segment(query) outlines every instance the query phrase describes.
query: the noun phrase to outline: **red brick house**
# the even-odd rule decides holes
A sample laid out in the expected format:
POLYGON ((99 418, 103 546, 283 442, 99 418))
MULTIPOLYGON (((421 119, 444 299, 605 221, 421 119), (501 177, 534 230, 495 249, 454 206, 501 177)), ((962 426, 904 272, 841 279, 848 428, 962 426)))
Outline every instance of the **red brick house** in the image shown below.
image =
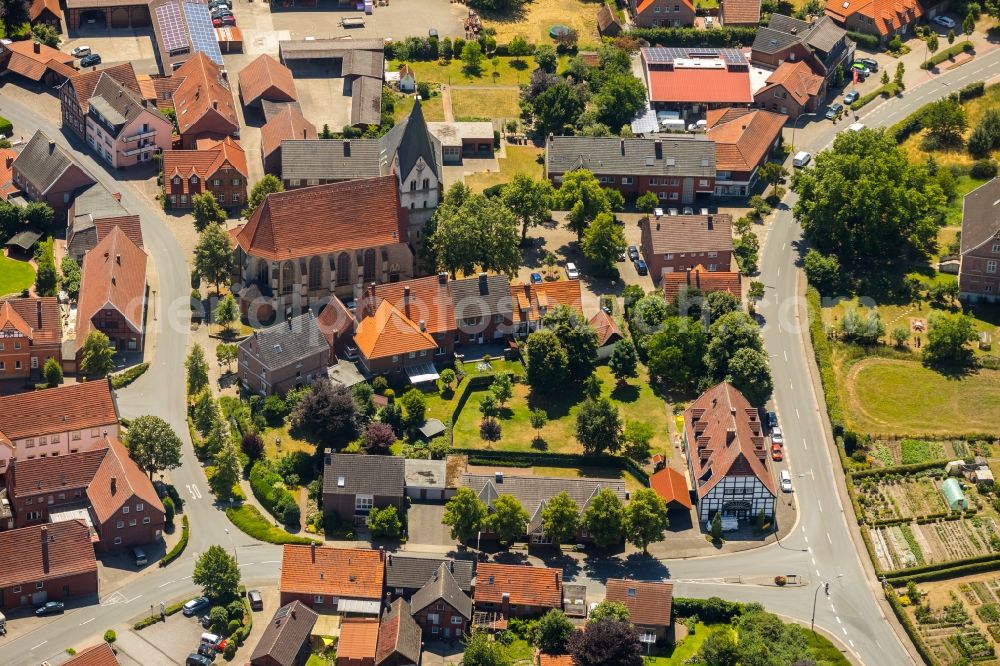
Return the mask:
POLYGON ((965 196, 963 204, 963 216, 960 254, 959 287, 960 297, 974 301, 981 300, 993 302, 1000 298, 1000 228, 1000 179, 995 178, 965 196))
POLYGON ((79 72, 65 82, 59 89, 62 123, 64 127, 68 127, 82 140, 86 140, 86 118, 88 114, 90 100, 102 75, 107 75, 136 94, 141 94, 141 89, 131 62, 127 62, 100 69, 90 69, 79 72))
POLYGON ((685 215, 654 217, 646 217, 641 220, 641 248, 651 276, 657 281, 664 273, 683 271, 698 265, 707 265, 708 271, 731 271, 733 245, 731 217, 727 214, 710 214, 706 215, 685 215))
POLYGON ((62 662, 63 666, 121 666, 110 643, 102 642, 98 644, 78 651, 75 655, 65 662, 62 662))
POLYGON ((238 74, 240 95, 245 106, 260 105, 261 100, 266 100, 278 102, 296 102, 298 98, 292 72, 268 54, 262 54, 245 66, 238 74))
POLYGON ((757 186, 759 168, 767 162, 773 151, 780 146, 782 139, 782 129, 786 120, 786 116, 768 111, 732 108, 732 109, 709 111, 707 115, 708 139, 715 143, 716 153, 715 165, 716 169, 715 192, 716 197, 735 196, 744 197, 752 194, 757 186))
POLYGON ((245 154, 238 141, 226 137, 219 141, 209 139, 198 141, 193 150, 166 150, 162 156, 163 178, 167 207, 171 209, 193 209, 195 195, 208 192, 214 195, 221 207, 228 209, 241 209, 246 202, 248 171, 245 154))
POLYGON ((285 545, 283 551, 281 574, 279 583, 280 603, 284 605, 297 600, 311 608, 334 610, 342 615, 351 614, 364 615, 377 618, 380 614, 384 580, 384 551, 321 547, 317 545, 285 545))
POLYGON ((417 624, 421 627, 423 634, 428 640, 451 639, 463 636, 471 625, 472 617, 472 601, 462 589, 448 563, 442 563, 425 585, 413 595, 410 604, 410 610, 417 624))
POLYGON ((342 621, 337 644, 337 655, 336 666, 375 666, 380 622, 378 618, 367 618, 349 617, 342 621))
POLYGON ((58 513, 69 507, 84 510, 81 515, 92 529, 92 520, 86 515, 87 489, 101 465, 107 453, 106 440, 103 447, 71 454, 52 457, 14 460, 7 476, 8 495, 10 499, 16 526, 22 527, 51 521, 53 513, 58 513))
POLYGON ((704 295, 716 291, 727 291, 738 298, 742 298, 741 281, 741 276, 739 272, 729 271, 708 271, 703 265, 699 264, 693 268, 663 274, 662 287, 665 300, 669 303, 683 291, 689 289, 696 289, 704 295))
POLYGON ((68 150, 64 149, 38 129, 11 164, 13 184, 29 199, 46 203, 54 209, 56 223, 63 222, 77 192, 86 186, 94 184, 96 180, 76 162, 68 150))
POLYGON ((394 372, 399 373, 405 370, 422 368, 432 361, 438 350, 438 342, 426 331, 426 324, 420 324, 408 318, 388 301, 383 300, 373 315, 362 320, 355 332, 354 341, 359 353, 359 360, 369 374, 376 375, 386 375, 394 372))
POLYGON ((29 39, 28 40, 0 42, 0 72, 5 70, 37 83, 59 84, 75 74, 73 56, 41 43, 37 40, 29 39))
POLYGON ((774 12, 770 17, 767 26, 759 27, 751 48, 751 61, 758 66, 771 69, 779 67, 783 62, 807 61, 814 72, 822 76, 828 84, 835 78, 838 69, 847 70, 853 61, 856 45, 848 36, 845 29, 839 26, 827 15, 812 21, 806 21, 774 12))
POLYGON ((488 613, 493 619, 487 620, 492 623, 512 617, 531 617, 543 614, 549 609, 562 609, 563 573, 561 569, 491 563, 480 563, 477 568, 474 598, 475 610, 488 613))
POLYGON ((304 117, 300 110, 290 105, 286 106, 272 116, 261 129, 261 152, 265 173, 280 175, 281 171, 282 142, 296 140, 314 140, 318 138, 316 127, 304 117))
POLYGON ((897 35, 905 35, 919 20, 925 14, 919 0, 827 0, 825 14, 847 30, 860 32, 877 36, 884 44, 897 35))
POLYGON ((400 517, 404 514, 405 478, 404 459, 397 456, 375 456, 332 453, 327 449, 324 457, 323 480, 323 508, 326 513, 336 514, 340 520, 350 524, 365 524, 372 509, 395 506, 400 517))
POLYGON ((629 5, 635 26, 642 28, 690 26, 694 24, 696 9, 691 0, 629 0, 629 5))
POLYGON ((36 605, 52 600, 62 600, 98 593, 98 572, 95 554, 90 542, 90 530, 83 521, 69 520, 64 522, 26 527, 0 533, 0 561, 5 562, 0 572, 0 608, 5 610, 30 605, 36 605))
POLYGON ((33 25, 40 23, 48 25, 54 28, 57 33, 62 32, 62 11, 58 0, 33 0, 30 4, 28 14, 30 23, 33 25))
POLYGON ((815 113, 826 100, 827 81, 821 76, 813 72, 811 66, 804 60, 782 62, 766 81, 766 85, 754 94, 754 103, 757 107, 786 115, 792 119, 796 119, 803 113, 815 113))
POLYGON ((200 51, 197 51, 174 72, 173 77, 184 80, 172 94, 182 148, 186 150, 194 149, 200 139, 211 139, 220 141, 228 137, 239 139, 240 124, 229 80, 225 71, 200 51))
POLYGON ((606 587, 605 600, 624 604, 629 609, 629 620, 638 629, 641 643, 652 644, 667 638, 672 624, 671 614, 673 585, 669 583, 657 582, 644 582, 632 580, 608 579, 606 587))
POLYGON ((51 358, 62 364, 62 321, 58 302, 55 297, 37 297, 33 298, 22 298, 0 299, 0 379, 26 379, 30 377, 39 378, 46 361, 51 358))

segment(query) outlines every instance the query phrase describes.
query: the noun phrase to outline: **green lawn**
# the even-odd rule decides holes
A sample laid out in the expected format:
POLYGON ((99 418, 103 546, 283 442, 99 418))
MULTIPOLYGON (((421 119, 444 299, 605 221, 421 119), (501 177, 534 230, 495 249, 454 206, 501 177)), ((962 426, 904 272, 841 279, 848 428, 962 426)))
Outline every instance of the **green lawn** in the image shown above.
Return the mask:
MULTIPOLYGON (((460 59, 428 61, 418 61, 406 62, 414 71, 418 82, 457 85, 481 85, 485 86, 498 85, 520 85, 529 83, 532 71, 536 66, 533 60, 528 56, 517 58, 509 56, 498 56, 498 63, 495 71, 491 59, 484 58, 478 74, 465 71, 463 63, 460 59)), ((397 71, 404 61, 394 60, 391 64, 391 71, 397 71)))
POLYGON ((31 287, 35 278, 35 271, 28 262, 13 260, 0 253, 0 296, 18 294, 23 290, 31 287))
POLYGON ((276 460, 283 455, 295 451, 304 451, 311 455, 315 452, 315 446, 307 441, 295 438, 291 435, 289 422, 287 418, 282 427, 266 429, 261 435, 265 446, 265 455, 268 459, 276 460), (276 442, 280 437, 280 449, 276 442))
POLYGON ((803 627, 800 627, 808 642, 812 659, 816 662, 816 666, 849 666, 851 662, 843 654, 830 640, 819 634, 815 634, 807 630, 803 627))
MULTIPOLYGON (((501 441, 491 444, 489 448, 510 451, 547 451, 565 453, 583 453, 582 448, 575 438, 575 418, 582 400, 580 389, 576 387, 551 395, 535 395, 527 384, 515 384, 513 398, 508 403, 501 418, 502 436, 501 441), (547 411, 549 422, 540 430, 541 446, 535 443, 536 430, 530 426, 529 413, 534 407, 547 411)), ((643 369, 641 376, 630 381, 628 385, 618 388, 607 366, 598 366, 596 373, 603 383, 603 395, 608 396, 617 404, 624 421, 645 421, 653 427, 655 434, 652 444, 653 453, 670 453, 667 407, 664 401, 654 394, 643 369)), ((454 426, 454 446, 462 448, 487 448, 479 436, 480 417, 479 406, 486 390, 471 393, 454 426)))
MULTIPOLYGON (((442 98, 439 92, 435 90, 430 99, 421 101, 422 111, 427 122, 443 122, 445 118, 443 109, 442 98)), ((411 95, 403 97, 399 97, 395 100, 394 111, 394 116, 397 123, 408 117, 412 109, 415 102, 415 97, 411 95)))
POLYGON ((486 89, 488 90, 455 88, 451 90, 452 108, 456 120, 471 118, 484 119, 516 119, 520 116, 519 97, 519 90, 512 88, 486 89))
POLYGON ((650 666, 680 666, 696 655, 713 628, 698 621, 695 626, 695 633, 687 636, 674 648, 665 650, 662 655, 645 658, 645 665, 650 666))
MULTIPOLYGON (((912 163, 923 163, 931 154, 940 166, 970 166, 975 160, 967 151, 964 144, 945 150, 924 151, 922 141, 926 134, 925 129, 909 137, 900 145, 912 163)), ((1000 103, 1000 85, 988 85, 984 95, 966 102, 962 104, 967 116, 967 128, 963 135, 965 139, 977 125, 988 109, 997 108, 1000 103)), ((993 151, 993 157, 1000 155, 1000 151, 993 151)))
POLYGON ((465 177, 465 184, 474 191, 480 192, 491 186, 509 182, 516 173, 525 173, 535 178, 541 178, 543 174, 543 164, 539 161, 544 156, 541 149, 530 146, 522 146, 506 145, 506 158, 498 160, 500 171, 475 173, 465 177))

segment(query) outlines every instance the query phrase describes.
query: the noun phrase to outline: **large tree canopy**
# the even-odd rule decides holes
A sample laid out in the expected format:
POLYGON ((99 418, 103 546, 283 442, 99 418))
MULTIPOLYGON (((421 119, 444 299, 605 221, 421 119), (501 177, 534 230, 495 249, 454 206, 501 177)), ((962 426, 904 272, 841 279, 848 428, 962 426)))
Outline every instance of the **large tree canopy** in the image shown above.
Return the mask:
POLYGON ((873 261, 882 266, 886 259, 928 252, 934 248, 937 230, 946 201, 941 188, 924 167, 911 164, 890 135, 882 131, 864 130, 857 132, 841 132, 832 148, 819 154, 812 169, 798 170, 791 186, 800 196, 793 209, 811 244, 822 253, 836 256, 846 269, 861 268, 873 261))
POLYGON ((460 182, 450 188, 434 214, 427 243, 432 254, 437 268, 449 271, 454 275, 459 271, 468 274, 474 273, 477 269, 513 275, 520 265, 521 257, 518 247, 520 240, 518 220, 512 211, 498 198, 489 199, 481 194, 474 193, 460 182))

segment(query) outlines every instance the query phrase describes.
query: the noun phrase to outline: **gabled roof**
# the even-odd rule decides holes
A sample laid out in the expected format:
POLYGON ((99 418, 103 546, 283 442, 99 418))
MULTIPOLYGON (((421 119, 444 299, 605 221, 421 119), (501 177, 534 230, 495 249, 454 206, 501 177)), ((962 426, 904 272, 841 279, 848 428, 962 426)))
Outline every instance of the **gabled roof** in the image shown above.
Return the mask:
POLYGON ((61 19, 62 13, 58 0, 32 0, 29 9, 29 21, 33 23, 39 19, 46 10, 56 17, 61 19))
POLYGON ((239 121, 229 83, 222 74, 222 69, 199 50, 172 74, 185 80, 174 92, 173 97, 179 131, 183 134, 187 133, 195 124, 208 114, 216 114, 231 126, 232 131, 239 130, 239 121))
POLYGON ((538 321, 550 310, 557 305, 565 305, 582 316, 582 298, 579 280, 565 280, 540 284, 520 283, 513 283, 509 286, 513 303, 513 322, 518 323, 524 321, 538 321))
POLYGON ((437 570, 433 572, 431 577, 412 597, 411 602, 412 612, 416 613, 439 601, 446 602, 468 620, 472 620, 472 601, 457 581, 450 566, 445 563, 441 563, 437 570))
POLYGON ((239 347, 243 352, 255 357, 263 366, 271 371, 289 366, 318 354, 328 352, 329 346, 318 324, 313 312, 309 311, 266 328, 254 331, 252 335, 239 343, 239 347))
POLYGON ((81 650, 68 660, 64 662, 62 662, 63 666, 120 666, 114 651, 109 643, 102 642, 98 644, 81 650))
POLYGON ((808 63, 802 59, 798 61, 784 61, 779 66, 767 79, 765 88, 758 92, 758 96, 776 86, 782 86, 789 92, 798 104, 805 105, 812 96, 818 95, 824 82, 824 78, 814 73, 808 63))
POLYGON ((92 319, 100 311, 109 307, 119 311, 137 333, 143 331, 143 315, 145 306, 146 272, 147 257, 144 251, 128 238, 120 227, 114 227, 110 233, 85 255, 81 273, 80 292, 78 303, 76 348, 81 349, 93 325, 92 319))
POLYGON ((118 423, 118 412, 108 380, 96 380, 36 391, 0 396, 0 434, 13 441, 56 433, 104 427, 118 423))
POLYGON ((294 81, 291 71, 268 54, 262 54, 241 69, 238 75, 240 92, 244 103, 248 105, 252 104, 262 97, 274 101, 294 101, 298 99, 294 81))
POLYGON ((315 140, 318 136, 316 127, 304 117, 300 110, 288 105, 266 123, 261 129, 261 143, 262 153, 265 158, 281 147, 284 141, 315 140))
POLYGON ((394 177, 389 176, 322 185, 269 194, 252 215, 237 236, 237 242, 248 254, 275 261, 341 251, 363 249, 406 242, 406 213, 399 208, 398 184, 394 177))
POLYGON ((105 127, 114 135, 113 128, 117 128, 119 132, 125 129, 128 123, 146 111, 161 119, 166 120, 160 111, 153 107, 147 108, 140 95, 123 85, 110 75, 102 74, 89 101, 89 108, 97 112, 104 121, 105 127))
POLYGON ((669 302, 684 289, 695 288, 705 294, 717 291, 727 291, 738 298, 742 298, 741 283, 741 275, 737 272, 709 271, 702 265, 698 265, 693 269, 662 274, 662 287, 665 299, 669 302))
POLYGON ((75 169, 96 183, 92 176, 78 164, 69 152, 49 137, 41 130, 37 130, 15 159, 12 167, 39 192, 43 195, 47 194, 52 186, 57 183, 61 176, 69 170, 75 169))
POLYGON ((671 624, 671 616, 673 584, 663 582, 644 582, 631 580, 609 579, 607 583, 605 600, 623 603, 629 609, 629 621, 636 625, 656 627, 661 626, 666 627, 671 624))
POLYGON ((504 275, 489 275, 484 273, 476 276, 451 281, 449 287, 452 300, 454 315, 459 321, 469 317, 490 317, 497 314, 512 315, 513 305, 509 284, 509 279, 504 275))
POLYGON ((40 81, 47 71, 52 68, 50 62, 63 67, 57 67, 56 71, 64 75, 72 75, 74 58, 69 54, 30 39, 7 43, 0 46, 0 53, 4 48, 11 53, 7 66, 8 70, 34 81, 40 81), (39 52, 34 52, 36 47, 39 52))
POLYGON ((268 624, 255 647, 250 659, 251 663, 257 663, 258 659, 268 657, 281 666, 295 666, 296 658, 303 644, 308 640, 318 616, 313 610, 296 600, 279 608, 268 624))
POLYGON ((20 191, 16 184, 13 181, 13 176, 12 163, 18 157, 18 152, 10 148, 0 148, 0 200, 6 200, 20 191), (10 165, 7 164, 9 159, 10 165))
POLYGON ((616 322, 612 316, 608 314, 602 309, 597 312, 589 321, 590 325, 595 328, 598 334, 599 347, 603 347, 623 339, 624 335, 616 322))
POLYGON ((115 228, 120 228, 127 238, 141 248, 143 247, 143 240, 140 217, 136 215, 127 215, 119 217, 104 217, 85 222, 76 219, 72 226, 68 229, 67 252, 72 255, 84 254, 95 246, 115 228))
POLYGON ((99 80, 105 75, 110 77, 134 93, 141 94, 141 88, 131 62, 127 62, 100 69, 90 69, 79 72, 69 79, 64 85, 70 85, 78 105, 83 113, 87 113, 90 99, 93 95, 99 80))
POLYGON ((666 467, 649 477, 649 484, 659 497, 666 501, 669 509, 671 504, 678 505, 689 510, 692 508, 689 489, 683 475, 671 468, 666 467))
POLYGON ((741 24, 752 25, 756 25, 760 22, 761 8, 761 0, 721 0, 720 5, 720 10, 723 15, 725 25, 741 24))
POLYGON ((341 629, 337 645, 337 651, 338 663, 360 664, 373 663, 375 658, 378 643, 379 625, 379 619, 375 618, 346 617, 341 624, 341 629))
POLYGON ((716 167, 717 171, 751 172, 762 163, 780 136, 787 116, 764 110, 734 110, 734 113, 727 113, 714 125, 708 128, 707 137, 716 143, 716 167))
POLYGON ((563 570, 554 568, 512 565, 493 563, 482 563, 477 566, 475 592, 475 604, 486 603, 500 604, 503 600, 503 593, 509 594, 509 604, 514 605, 528 605, 546 608, 561 608, 562 602, 563 570))
POLYGON ((473 569, 472 562, 468 560, 456 560, 448 558, 416 556, 393 554, 387 556, 386 569, 386 587, 391 589, 396 588, 420 588, 430 581, 433 575, 443 566, 447 566, 463 592, 468 592, 471 588, 471 584, 473 569))
POLYGON ((375 658, 375 666, 379 666, 395 656, 399 661, 394 660, 390 663, 419 663, 421 655, 422 641, 422 632, 420 627, 413 618, 410 606, 404 599, 396 599, 390 606, 388 611, 383 617, 379 628, 375 658))
POLYGON ((411 353, 436 350, 438 346, 434 338, 392 305, 389 301, 383 300, 373 315, 363 319, 356 329, 354 339, 358 350, 369 360, 411 353))
POLYGON ((991 241, 1000 243, 1000 179, 994 178, 966 195, 963 202, 963 216, 961 234, 961 255, 966 254, 991 241))
MULTIPOLYGON (((657 0, 638 0, 636 7, 636 15, 642 15, 648 11, 657 4, 657 0)), ((691 11, 695 11, 693 3, 689 0, 681 0, 685 7, 691 11)))
MULTIPOLYGON (((108 436, 104 438, 106 446, 104 458, 87 489, 87 495, 98 522, 105 523, 125 504, 134 498, 142 501, 147 509, 163 512, 164 508, 151 481, 147 476, 130 457, 123 444, 114 437, 108 436)), ((68 454, 68 458, 78 454, 68 454)))
POLYGON ((81 574, 92 574, 96 581, 97 565, 88 525, 79 520, 70 520, 62 522, 31 526, 0 532, 0 561, 5 563, 0 569, 0 587, 33 584, 81 574))
POLYGON ((337 337, 344 334, 352 335, 355 323, 355 316, 344 304, 340 299, 332 295, 317 317, 317 323, 329 346, 333 347, 337 337))
POLYGON ((599 32, 603 35, 607 33, 612 36, 617 33, 621 33, 622 25, 617 15, 607 4, 602 4, 597 13, 597 20, 599 32), (614 30, 610 33, 607 31, 614 25, 614 30))
POLYGON ((731 216, 727 214, 711 214, 707 215, 682 215, 663 217, 656 221, 646 217, 640 222, 644 228, 648 228, 652 246, 652 254, 658 254, 715 251, 732 251, 733 247, 731 216))
POLYGON ((54 297, 36 297, 32 298, 12 298, 5 300, 0 299, 0 332, 9 326, 31 340, 35 344, 58 344, 62 339, 61 316, 58 300, 54 297))
POLYGON ((384 577, 384 567, 379 551, 344 548, 333 548, 317 546, 288 544, 284 545, 279 590, 284 593, 319 594, 354 599, 381 600, 384 577))
POLYGON ((383 83, 381 78, 377 79, 369 76, 360 76, 353 81, 351 88, 352 92, 351 99, 351 125, 379 125, 381 118, 381 105, 383 83))
POLYGON ((165 182, 180 176, 184 192, 188 192, 190 188, 189 180, 192 175, 197 176, 201 182, 214 177, 222 169, 232 169, 245 179, 249 176, 245 153, 240 143, 229 136, 220 141, 210 139, 198 141, 194 150, 167 150, 162 153, 162 165, 165 182))
POLYGON ((93 480, 106 456, 106 442, 102 447, 70 454, 52 457, 16 459, 14 466, 14 488, 13 497, 17 498, 70 489, 86 489, 93 480))
POLYGON ((923 15, 923 10, 918 0, 827 0, 825 11, 827 16, 842 22, 846 21, 852 15, 859 14, 870 19, 879 34, 884 36, 893 33, 903 25, 914 22, 923 15))
POLYGON ((399 498, 404 496, 404 458, 397 456, 379 456, 359 454, 343 454, 335 453, 324 456, 323 485, 323 493, 337 495, 354 495, 358 493, 399 498))
POLYGON ((699 498, 703 497, 723 479, 729 476, 755 476, 774 495, 775 490, 767 455, 761 423, 757 411, 737 389, 726 381, 711 388, 694 401, 684 413, 684 431, 695 477, 694 481, 699 498))
POLYGON ((31 339, 33 336, 33 330, 22 317, 14 308, 9 301, 2 301, 0 304, 0 331, 8 331, 14 333, 18 333, 22 336, 31 339))
POLYGON ((570 136, 556 136, 548 140, 546 146, 546 173, 565 173, 578 169, 587 169, 600 174, 649 175, 715 177, 715 148, 713 143, 702 138, 681 137, 660 139, 570 136))
POLYGON ((364 309, 366 317, 374 314, 383 301, 387 301, 409 319, 418 323, 423 321, 429 334, 436 334, 454 330, 456 326, 454 308, 449 288, 449 278, 446 274, 408 280, 395 283, 384 283, 375 286, 373 299, 369 291, 364 300, 364 309))

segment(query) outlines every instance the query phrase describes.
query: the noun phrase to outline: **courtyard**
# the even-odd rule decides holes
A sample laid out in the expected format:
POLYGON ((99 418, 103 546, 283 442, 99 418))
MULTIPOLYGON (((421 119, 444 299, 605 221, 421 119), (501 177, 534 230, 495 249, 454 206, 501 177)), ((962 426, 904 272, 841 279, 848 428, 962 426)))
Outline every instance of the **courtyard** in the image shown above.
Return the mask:
POLYGON ((315 8, 299 7, 282 8, 275 4, 271 5, 272 21, 280 39, 302 39, 307 37, 324 38, 330 37, 403 39, 410 36, 426 36, 432 28, 442 37, 464 37, 463 21, 468 11, 464 5, 443 0, 394 0, 386 6, 375 5, 372 15, 365 15, 353 8, 341 8, 334 2, 325 1, 315 8), (364 17, 364 27, 347 28, 342 25, 342 19, 364 17))

